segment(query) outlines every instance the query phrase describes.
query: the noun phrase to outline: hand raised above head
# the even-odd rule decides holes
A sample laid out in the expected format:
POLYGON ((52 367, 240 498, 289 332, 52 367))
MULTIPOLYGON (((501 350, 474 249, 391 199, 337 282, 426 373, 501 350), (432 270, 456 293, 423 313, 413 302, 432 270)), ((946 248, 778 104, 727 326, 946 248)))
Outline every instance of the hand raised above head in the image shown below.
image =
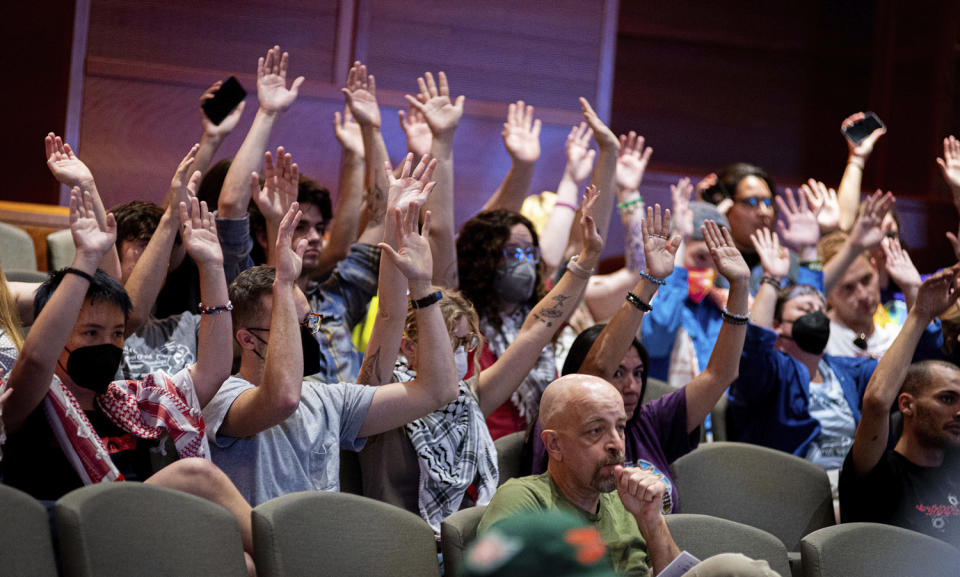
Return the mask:
POLYGON ((423 156, 415 168, 411 171, 413 159, 413 153, 408 153, 404 160, 399 178, 394 177, 389 162, 386 162, 384 168, 389 185, 387 200, 388 209, 406 207, 409 203, 414 202, 421 208, 436 184, 430 180, 436 167, 437 162, 428 155, 423 156))
POLYGON ((169 210, 178 211, 181 202, 189 203, 190 195, 187 186, 192 175, 189 170, 193 164, 199 149, 199 143, 193 145, 186 155, 179 164, 171 180, 170 186, 165 198, 165 206, 169 210))
POLYGON ((355 120, 351 112, 349 106, 345 106, 342 117, 339 112, 334 112, 334 129, 336 138, 344 152, 352 155, 363 160, 365 154, 360 126, 355 120))
POLYGON ((302 217, 298 202, 293 202, 285 214, 279 226, 277 239, 275 247, 277 256, 276 263, 276 278, 278 282, 293 284, 299 277, 301 272, 303 255, 308 245, 308 240, 302 237, 294 248, 292 245, 293 235, 302 217))
POLYGON ((862 249, 868 249, 879 245, 884 236, 882 225, 883 219, 893 206, 895 202, 893 194, 889 192, 885 193, 879 189, 861 203, 858 217, 854 224, 849 236, 850 241, 856 246, 862 249))
POLYGON ((594 131, 594 138, 600 148, 608 147, 615 148, 619 148, 620 144, 616 136, 609 128, 599 117, 585 97, 580 97, 579 99, 585 120, 590 128, 594 131))
MULTIPOLYGON (((451 101, 446 73, 441 70, 438 74, 439 84, 435 82, 432 74, 428 72, 418 79, 419 94, 415 97, 409 94, 405 96, 412 109, 416 109, 430 128, 431 136, 438 136, 450 134, 456 129, 463 113, 463 109, 465 97, 462 95, 451 101)), ((409 127, 404 125, 405 132, 409 127)), ((408 143, 410 135, 408 131, 408 143)))
POLYGON ((673 223, 676 231, 685 240, 690 238, 693 233, 693 213, 689 207, 691 196, 694 190, 689 178, 684 177, 679 180, 677 184, 670 187, 672 201, 673 223))
POLYGON ((389 244, 380 242, 379 246, 384 253, 410 282, 429 282, 432 278, 432 257, 428 239, 429 235, 431 211, 425 212, 422 230, 418 232, 419 208, 416 202, 411 202, 405 207, 395 207, 393 215, 386 215, 396 219, 396 239, 398 250, 394 250, 389 244))
POLYGON ((960 194, 960 140, 951 135, 943 140, 943 158, 937 158, 937 163, 941 170, 944 179, 950 187, 954 194, 960 194))
POLYGON ((775 200, 779 209, 785 220, 778 221, 778 229, 781 237, 785 243, 798 251, 806 247, 815 246, 820 239, 820 226, 815 215, 810 209, 805 194, 795 195, 791 189, 786 189, 783 195, 777 196, 775 200))
MULTIPOLYGON (((203 129, 205 134, 212 137, 223 138, 230 134, 237 125, 242 115, 245 108, 245 101, 241 101, 219 124, 214 124, 201 109, 201 120, 203 129)), ((217 81, 201 95, 201 105, 208 100, 212 99, 220 89, 222 85, 222 81, 217 81)))
POLYGON ((679 235, 670 236, 671 214, 669 208, 661 214, 661 207, 658 203, 653 207, 647 207, 647 216, 642 221, 642 230, 647 269, 646 273, 661 281, 672 273, 677 251, 682 241, 679 235))
POLYGON ((264 174, 264 184, 261 190, 256 173, 251 173, 251 196, 269 226, 277 226, 293 202, 297 200, 299 178, 298 165, 292 162, 292 157, 282 146, 277 148, 276 155, 277 160, 275 166, 269 151, 265 153, 264 174))
POLYGON ((533 163, 540 157, 540 145, 539 138, 541 127, 541 121, 533 118, 534 107, 526 104, 521 100, 516 103, 511 103, 508 107, 508 116, 502 132, 504 143, 508 153, 515 162, 533 163))
POLYGON ((223 259, 222 250, 217 236, 216 219, 214 214, 208 210, 206 202, 198 202, 195 191, 200 179, 200 171, 195 171, 188 185, 190 190, 189 209, 186 202, 180 202, 179 206, 183 244, 191 258, 200 266, 208 264, 222 266, 223 259))
POLYGON ((580 223, 583 248, 581 255, 582 261, 578 259, 579 263, 584 266, 588 266, 592 268, 591 263, 597 259, 604 246, 604 240, 601 236, 597 228, 593 214, 597 200, 599 197, 599 192, 594 184, 586 188, 581 205, 581 214, 580 223))
POLYGON ((370 126, 378 128, 381 126, 381 117, 379 108, 376 98, 376 84, 375 77, 371 74, 367 74, 366 66, 359 61, 355 61, 349 71, 345 87, 340 90, 344 95, 348 106, 357 122, 362 126, 370 126))
POLYGON ((96 218, 92 195, 86 190, 81 191, 80 187, 72 187, 70 195, 70 228, 76 249, 77 259, 83 259, 95 269, 97 265, 114 244, 116 240, 116 222, 112 213, 107 213, 105 226, 101 227, 98 223, 96 218))
POLYGON ((72 187, 76 186, 89 187, 93 185, 93 175, 89 169, 74 153, 72 147, 51 131, 45 138, 45 148, 48 168, 60 184, 72 187))
POLYGON ((740 251, 735 246, 730 231, 726 228, 721 229, 713 220, 706 220, 701 228, 705 241, 718 272, 732 283, 740 282, 749 283, 751 272, 740 251))
POLYGON ((755 230, 751 237, 752 243, 760 259, 765 276, 770 277, 781 282, 789 273, 790 262, 789 253, 780 245, 778 235, 767 228, 755 230))
POLYGON ((289 57, 287 52, 281 52, 280 46, 275 46, 267 52, 266 58, 262 57, 258 60, 257 83, 258 97, 261 108, 268 112, 282 112, 288 109, 297 98, 299 88, 304 81, 304 76, 299 76, 293 81, 289 89, 286 86, 289 57))
POLYGON ((872 151, 877 140, 886 133, 886 128, 879 128, 874 131, 858 144, 854 143, 851 139, 846 136, 845 129, 867 117, 863 112, 857 112, 842 121, 841 127, 849 149, 850 156, 856 157, 864 161, 868 158, 872 151))
POLYGON ((836 189, 828 188, 823 182, 810 178, 807 183, 801 185, 801 191, 807 200, 812 212, 816 215, 822 237, 839 229, 840 219, 840 209, 836 189))
POLYGON ((951 306, 955 304, 960 293, 960 262, 950 267, 940 271, 929 278, 920 285, 913 311, 921 315, 928 321, 942 314, 951 306))
POLYGON ((638 190, 653 151, 652 147, 644 147, 645 141, 644 137, 631 131, 626 135, 621 135, 619 141, 620 145, 616 171, 617 187, 622 190, 638 190))
POLYGON ((566 140, 565 149, 567 160, 565 172, 573 182, 580 183, 590 175, 597 151, 590 149, 590 141, 593 135, 592 129, 588 128, 585 122, 581 122, 578 126, 572 128, 566 140))

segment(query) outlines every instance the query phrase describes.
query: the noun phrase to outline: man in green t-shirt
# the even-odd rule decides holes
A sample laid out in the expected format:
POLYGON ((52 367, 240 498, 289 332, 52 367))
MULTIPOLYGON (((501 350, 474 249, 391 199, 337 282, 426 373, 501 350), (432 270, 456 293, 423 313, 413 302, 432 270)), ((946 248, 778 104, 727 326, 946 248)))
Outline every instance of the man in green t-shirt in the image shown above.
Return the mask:
MULTIPOLYGON (((543 509, 560 509, 577 514, 594 525, 606 543, 612 564, 617 571, 626 575, 659 574, 680 552, 669 531, 661 508, 666 485, 657 477, 641 468, 624 468, 624 430, 627 419, 621 395, 612 385, 597 377, 574 374, 557 379, 545 389, 541 402, 540 417, 543 428, 542 438, 549 456, 547 473, 510 480, 499 488, 483 515, 477 532, 482 533, 500 520, 524 511, 543 509)), ((720 555, 702 563, 690 571, 687 575, 775 575, 763 561, 753 561, 740 555, 720 555)))

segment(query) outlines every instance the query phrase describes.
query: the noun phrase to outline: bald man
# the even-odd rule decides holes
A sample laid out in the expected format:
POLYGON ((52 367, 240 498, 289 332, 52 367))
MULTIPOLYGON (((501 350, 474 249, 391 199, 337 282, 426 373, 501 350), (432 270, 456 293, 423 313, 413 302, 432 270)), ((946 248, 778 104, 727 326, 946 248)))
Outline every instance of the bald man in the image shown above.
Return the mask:
MULTIPOLYGON (((500 520, 524 511, 547 509, 560 509, 577 514, 594 525, 606 543, 612 566, 620 573, 626 575, 656 575, 679 554, 662 513, 662 506, 666 485, 655 475, 640 468, 624 468, 624 430, 627 419, 621 395, 611 384, 598 377, 574 374, 565 376, 551 383, 545 390, 541 400, 540 418, 543 428, 542 439, 549 456, 548 471, 540 475, 511 479, 499 488, 483 515, 478 530, 481 534, 500 520)), ((703 562, 687 575, 775 575, 763 561, 753 561, 741 555, 722 555, 703 562)))

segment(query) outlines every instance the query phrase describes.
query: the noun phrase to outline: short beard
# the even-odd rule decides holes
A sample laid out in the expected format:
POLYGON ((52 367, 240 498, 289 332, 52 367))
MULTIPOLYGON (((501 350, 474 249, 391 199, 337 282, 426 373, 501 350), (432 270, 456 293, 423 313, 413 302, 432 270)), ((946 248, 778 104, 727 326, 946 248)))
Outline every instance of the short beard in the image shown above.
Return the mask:
POLYGON ((610 455, 605 463, 602 464, 594 473, 591 483, 592 488, 601 493, 606 493, 613 492, 617 487, 616 478, 612 471, 608 476, 601 476, 600 470, 603 466, 612 465, 623 465, 624 461, 624 454, 621 452, 617 452, 610 455))

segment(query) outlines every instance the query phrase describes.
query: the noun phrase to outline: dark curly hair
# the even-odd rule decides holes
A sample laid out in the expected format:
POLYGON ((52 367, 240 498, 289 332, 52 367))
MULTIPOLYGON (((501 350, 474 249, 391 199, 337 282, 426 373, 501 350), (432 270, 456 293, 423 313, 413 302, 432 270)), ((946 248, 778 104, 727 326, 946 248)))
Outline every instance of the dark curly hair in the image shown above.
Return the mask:
MULTIPOLYGON (((329 190, 313 180, 301 174, 298 181, 298 192, 297 201, 301 204, 302 210, 306 210, 305 204, 311 204, 318 208, 325 223, 329 223, 332 219, 332 205, 329 190)), ((265 219, 252 199, 248 208, 250 233, 255 242, 251 251, 251 257, 255 263, 266 263, 266 253, 257 241, 258 235, 265 232, 266 224, 265 219)), ((264 179, 261 175, 261 187, 264 179)))
MULTIPOLYGON (((498 332, 502 326, 498 312, 499 302, 494 286, 497 270, 504 258, 503 251, 510 236, 510 229, 520 223, 528 229, 532 237, 534 246, 539 246, 538 237, 531 222, 526 218, 518 213, 502 209, 480 212, 465 223, 460 230, 457 240, 457 252, 459 283, 460 290, 473 304, 481 319, 486 319, 498 332)), ((530 309, 547 293, 544 286, 545 266, 542 260, 537 265, 537 273, 534 291, 526 304, 530 309)))
POLYGON ((703 192, 703 200, 717 205, 726 198, 734 199, 738 185, 745 177, 754 176, 765 181, 773 196, 777 195, 774 181, 764 169, 758 166, 747 163, 736 163, 722 168, 717 174, 717 184, 703 192))

